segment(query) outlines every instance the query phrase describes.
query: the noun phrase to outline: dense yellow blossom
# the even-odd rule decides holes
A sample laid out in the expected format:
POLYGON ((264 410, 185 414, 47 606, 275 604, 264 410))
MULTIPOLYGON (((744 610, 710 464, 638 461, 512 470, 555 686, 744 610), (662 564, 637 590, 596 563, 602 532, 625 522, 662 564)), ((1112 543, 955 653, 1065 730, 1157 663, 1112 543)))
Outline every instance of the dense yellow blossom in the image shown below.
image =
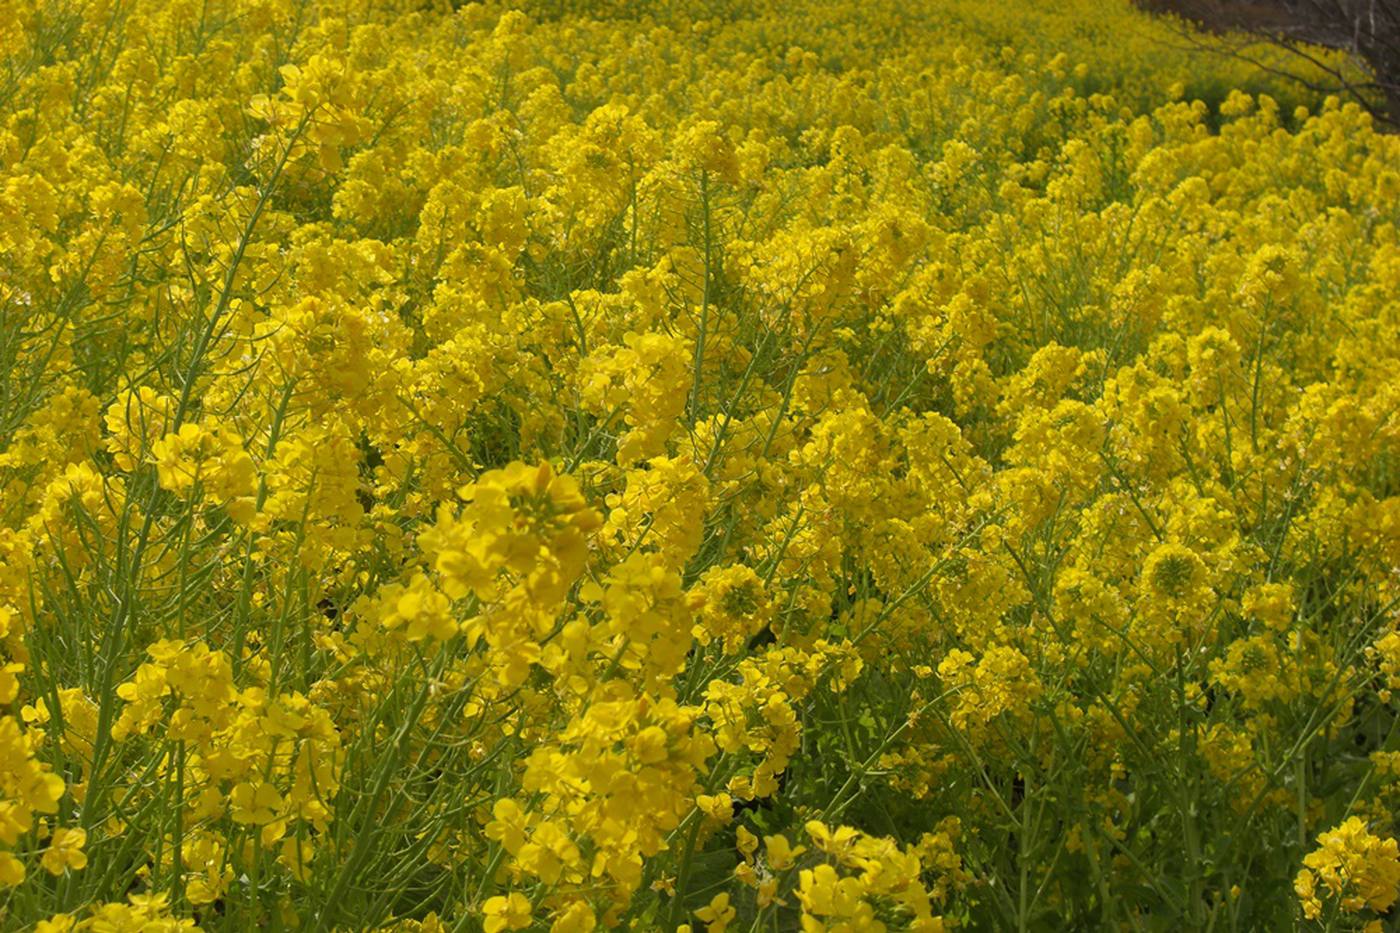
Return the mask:
MULTIPOLYGON (((1279 77, 1275 51, 1256 69, 1119 0, 846 0, 639 2, 632 0, 3 0, 0 4, 0 928, 22 930, 632 930, 1265 929, 1394 925, 1400 778, 1400 138, 1379 133, 1362 110, 1279 77)), ((1352 67, 1317 49, 1317 69, 1352 67)))
POLYGON ((1295 879, 1295 889, 1302 900, 1305 917, 1319 919, 1323 910, 1323 898, 1336 899, 1342 910, 1348 912, 1368 911, 1385 914, 1400 896, 1400 860, 1395 839, 1377 837, 1368 832, 1363 820, 1352 816, 1337 827, 1318 836, 1319 847, 1304 858, 1304 867, 1295 879))

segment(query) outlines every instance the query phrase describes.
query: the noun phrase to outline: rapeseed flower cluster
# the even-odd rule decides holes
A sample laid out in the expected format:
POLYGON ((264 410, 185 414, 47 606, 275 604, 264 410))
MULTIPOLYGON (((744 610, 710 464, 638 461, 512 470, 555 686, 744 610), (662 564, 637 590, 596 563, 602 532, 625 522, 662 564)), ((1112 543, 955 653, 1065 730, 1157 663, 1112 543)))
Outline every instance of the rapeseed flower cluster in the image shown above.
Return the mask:
POLYGON ((1183 50, 1176 28, 1120 2, 501 0, 3 0, 0 35, 0 928, 45 931, 367 929, 410 931, 1137 929, 1383 928, 1400 890, 1400 138, 1379 134, 1363 112, 1232 60, 1183 50))

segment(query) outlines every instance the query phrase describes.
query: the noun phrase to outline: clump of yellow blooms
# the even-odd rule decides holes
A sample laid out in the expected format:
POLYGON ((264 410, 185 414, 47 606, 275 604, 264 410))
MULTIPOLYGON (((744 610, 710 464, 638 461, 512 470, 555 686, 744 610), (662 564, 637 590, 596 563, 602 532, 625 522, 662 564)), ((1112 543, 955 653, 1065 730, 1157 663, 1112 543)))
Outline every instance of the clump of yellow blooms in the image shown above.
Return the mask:
MULTIPOLYGON (((1304 867, 1298 874, 1294 884, 1306 917, 1311 920, 1320 919, 1324 910, 1324 899, 1346 913, 1386 914, 1400 895, 1400 851, 1394 838, 1379 838, 1367 831, 1365 822, 1352 816, 1337 827, 1318 836, 1319 847, 1304 858, 1304 867)), ((1367 925, 1368 929, 1382 930, 1381 921, 1372 919, 1367 925)))
POLYGON ((1380 134, 1361 110, 1193 44, 1123 0, 844 0, 645 2, 633 0, 0 0, 0 928, 43 931, 232 930, 806 930, 1387 928, 1400 885, 1400 137, 1380 134))

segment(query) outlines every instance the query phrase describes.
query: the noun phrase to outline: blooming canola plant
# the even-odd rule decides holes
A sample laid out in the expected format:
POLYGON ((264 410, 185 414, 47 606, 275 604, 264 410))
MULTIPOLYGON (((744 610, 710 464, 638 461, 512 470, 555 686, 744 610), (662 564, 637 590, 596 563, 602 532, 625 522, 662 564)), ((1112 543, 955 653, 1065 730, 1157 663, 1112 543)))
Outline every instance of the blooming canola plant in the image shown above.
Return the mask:
POLYGON ((1383 928, 1400 893, 1400 201, 1400 138, 1377 132, 1366 112, 1232 59, 1183 49, 1177 26, 1113 1, 844 0, 442 4, 377 0, 0 0, 0 668, 0 928, 22 930, 794 930, 1383 928))

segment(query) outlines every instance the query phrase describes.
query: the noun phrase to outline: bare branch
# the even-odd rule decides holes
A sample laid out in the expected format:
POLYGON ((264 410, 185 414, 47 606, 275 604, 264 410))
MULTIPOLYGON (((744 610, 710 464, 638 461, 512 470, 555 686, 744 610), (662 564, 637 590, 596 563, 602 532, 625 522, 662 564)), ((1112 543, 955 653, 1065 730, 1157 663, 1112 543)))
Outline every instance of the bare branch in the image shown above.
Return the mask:
POLYGON ((1197 30, 1184 26, 1178 32, 1193 48, 1225 55, 1318 93, 1339 94, 1358 103, 1379 121, 1400 129, 1400 0, 1138 0, 1149 11, 1173 13, 1215 34, 1208 42, 1197 30), (1255 50, 1267 47, 1284 53, 1306 68, 1307 74, 1296 71, 1255 50), (1322 47, 1345 53, 1354 69, 1338 66, 1321 53, 1322 47))

